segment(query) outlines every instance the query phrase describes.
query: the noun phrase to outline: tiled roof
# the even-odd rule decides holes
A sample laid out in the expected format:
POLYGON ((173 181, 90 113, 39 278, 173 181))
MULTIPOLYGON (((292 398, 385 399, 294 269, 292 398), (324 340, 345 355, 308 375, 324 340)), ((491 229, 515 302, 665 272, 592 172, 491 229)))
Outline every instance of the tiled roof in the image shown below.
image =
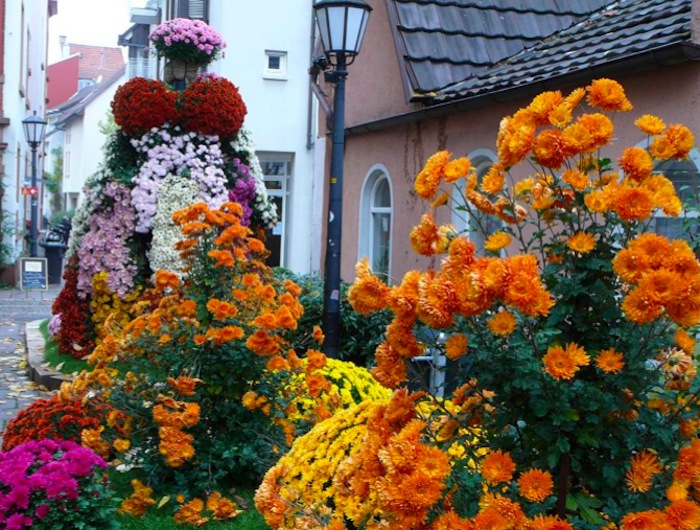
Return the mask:
POLYGON ((623 62, 630 65, 637 58, 637 68, 649 67, 654 62, 659 65, 667 65, 686 60, 700 58, 700 48, 690 43, 692 0, 625 0, 616 2, 578 23, 557 33, 550 38, 534 44, 494 66, 482 70, 458 82, 437 91, 431 103, 439 103, 457 99, 463 99, 525 86, 566 76, 573 77, 578 73, 607 66, 613 75, 623 62))
POLYGON ((79 78, 96 80, 101 76, 103 80, 110 78, 117 72, 124 67, 124 60, 121 48, 114 48, 75 44, 69 44, 69 55, 80 54, 79 78))
POLYGON ((390 0, 388 4, 397 48, 401 57, 405 79, 412 94, 418 95, 435 91, 478 74, 509 57, 586 18, 606 5, 610 0, 390 0))

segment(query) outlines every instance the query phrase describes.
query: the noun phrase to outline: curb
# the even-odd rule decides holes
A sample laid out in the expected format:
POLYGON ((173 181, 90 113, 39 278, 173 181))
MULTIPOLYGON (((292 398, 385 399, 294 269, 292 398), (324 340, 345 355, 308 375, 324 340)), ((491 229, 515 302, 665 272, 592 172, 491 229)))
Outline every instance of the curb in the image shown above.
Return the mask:
POLYGON ((51 391, 58 390, 63 382, 70 382, 72 378, 55 370, 51 367, 45 366, 44 353, 44 339, 39 329, 42 319, 25 324, 25 344, 27 352, 27 372, 30 379, 51 391))

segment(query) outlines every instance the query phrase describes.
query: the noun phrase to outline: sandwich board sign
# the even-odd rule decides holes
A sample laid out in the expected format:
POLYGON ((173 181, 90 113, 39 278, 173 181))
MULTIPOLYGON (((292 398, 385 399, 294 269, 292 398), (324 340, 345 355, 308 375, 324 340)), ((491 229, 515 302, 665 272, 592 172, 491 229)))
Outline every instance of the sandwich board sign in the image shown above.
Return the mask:
POLYGON ((23 290, 48 290, 48 275, 47 258, 20 258, 20 288, 23 290))

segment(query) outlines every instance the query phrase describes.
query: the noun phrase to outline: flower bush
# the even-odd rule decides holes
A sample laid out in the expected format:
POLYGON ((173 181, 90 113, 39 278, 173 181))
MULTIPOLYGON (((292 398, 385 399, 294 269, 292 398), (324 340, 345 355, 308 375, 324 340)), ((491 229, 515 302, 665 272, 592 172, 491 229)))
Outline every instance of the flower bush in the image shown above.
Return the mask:
MULTIPOLYGON (((210 209, 202 202, 175 213, 174 220, 183 232, 177 246, 185 264, 183 277, 167 271, 156 272, 154 289, 146 293, 139 315, 121 330, 105 325, 111 331, 88 359, 94 370, 82 373, 60 391, 63 398, 81 399, 88 395, 104 395, 114 407, 125 412, 133 424, 128 441, 129 450, 119 457, 126 465, 137 465, 163 489, 175 488, 167 494, 182 494, 189 502, 245 476, 258 477, 274 457, 269 451, 273 439, 277 438, 267 418, 246 409, 241 402, 242 396, 258 381, 271 357, 291 355, 285 333, 294 328, 303 309, 297 300, 298 288, 290 282, 276 283, 262 260, 266 255, 265 246, 240 223, 242 209, 236 203, 227 203, 217 210, 210 209), (123 379, 112 366, 118 356, 123 379)), ((108 430, 83 432, 83 442, 96 449, 113 446, 115 442, 108 430)))
POLYGON ((77 358, 83 358, 94 344, 94 337, 90 325, 90 315, 89 302, 78 295, 78 282, 79 268, 77 264, 77 256, 73 255, 66 265, 63 277, 64 285, 52 305, 52 314, 61 316, 61 326, 57 338, 60 353, 77 358))
POLYGON ((398 285, 387 286, 361 261, 349 298, 355 309, 364 315, 388 308, 394 316, 386 331, 386 341, 377 348, 374 375, 391 388, 405 384, 405 362, 431 347, 457 363, 460 386, 449 396, 456 407, 448 411, 439 431, 412 415, 421 402, 398 390, 390 407, 402 412, 370 420, 360 453, 338 466, 330 481, 350 505, 338 500, 318 511, 312 495, 297 498, 290 477, 278 468, 262 489, 263 506, 277 507, 270 524, 282 527, 288 499, 300 500, 302 513, 329 528, 528 528, 556 530, 699 528, 700 506, 695 486, 700 478, 697 391, 694 328, 700 320, 700 264, 686 241, 672 241, 647 231, 654 212, 677 216, 683 209, 670 180, 652 170, 658 161, 687 156, 695 140, 686 127, 641 114, 634 123, 646 138, 641 147, 622 148, 615 168, 605 152, 614 139, 613 115, 633 109, 620 83, 601 78, 568 94, 547 91, 501 123, 497 141, 499 161, 480 179, 467 158, 452 159, 447 151, 435 153, 415 179, 416 193, 433 204, 410 235, 415 252, 434 257, 435 269, 409 271, 398 285), (479 256, 467 236, 437 222, 455 183, 463 178, 462 198, 451 207, 477 219, 494 217, 503 227, 485 241, 486 256, 479 256), (477 426, 481 435, 474 439, 468 428, 477 426), (450 448, 468 448, 461 456, 450 448))
POLYGON ((247 110, 246 106, 236 86, 225 78, 212 75, 200 77, 186 88, 178 99, 177 106, 183 126, 188 130, 205 135, 217 136, 225 141, 234 137, 242 126, 247 110))
POLYGON ((115 529, 119 527, 115 519, 115 508, 106 473, 107 463, 91 451, 73 442, 48 439, 24 443, 7 452, 0 453, 0 527, 7 530, 20 530, 24 528, 55 530, 79 528, 90 530, 115 529))
POLYGON ((207 65, 218 57, 226 45, 218 32, 201 20, 193 20, 182 18, 176 18, 164 22, 156 27, 149 37, 158 55, 168 60, 179 60, 200 65, 207 65))
POLYGON ((2 451, 8 451, 26 442, 48 439, 59 439, 80 443, 82 431, 86 429, 98 429, 102 423, 106 422, 112 410, 103 400, 88 400, 84 402, 76 400, 61 400, 58 396, 54 395, 49 398, 42 398, 35 401, 25 409, 20 410, 18 414, 8 422, 3 433, 3 440, 2 451))
POLYGON ((178 119, 175 105, 177 97, 177 93, 169 89, 161 82, 157 80, 135 77, 122 85, 118 88, 111 103, 111 107, 115 122, 126 135, 142 135, 154 128, 162 127, 166 122, 176 123, 178 119))

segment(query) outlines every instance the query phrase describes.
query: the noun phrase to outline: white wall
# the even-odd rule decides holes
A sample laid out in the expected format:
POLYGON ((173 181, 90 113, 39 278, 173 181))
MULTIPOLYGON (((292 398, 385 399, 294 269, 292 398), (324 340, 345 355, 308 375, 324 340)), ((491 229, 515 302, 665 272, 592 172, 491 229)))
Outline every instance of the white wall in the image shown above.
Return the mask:
POLYGON ((256 151, 293 153, 294 159, 293 175, 289 183, 288 210, 289 215, 286 227, 286 266, 298 273, 319 272, 320 240, 317 228, 321 222, 322 207, 314 197, 314 189, 321 185, 314 182, 314 148, 306 145, 316 137, 315 103, 310 98, 308 69, 310 65, 312 17, 312 0, 257 0, 253 2, 233 2, 229 0, 210 0, 210 25, 221 33, 227 45, 224 58, 212 64, 210 70, 228 79, 238 87, 248 109, 245 125, 251 132, 256 151), (264 78, 265 50, 287 52, 286 76, 284 80, 264 78), (313 126, 309 135, 309 123, 313 126))
MULTIPOLYGON (((14 217, 16 233, 11 241, 6 238, 5 243, 14 244, 16 258, 22 249, 22 240, 24 233, 24 220, 30 218, 30 203, 20 193, 20 188, 31 183, 22 181, 25 176, 30 177, 29 149, 26 143, 21 121, 35 110, 39 116, 45 116, 45 89, 48 10, 46 0, 13 0, 6 3, 5 52, 4 62, 5 78, 2 86, 4 114, 10 121, 3 134, 8 147, 3 156, 5 182, 5 196, 2 206, 10 218, 14 217), (25 64, 32 74, 27 78, 25 64), (24 8, 24 24, 22 18, 22 8, 24 8)), ((38 157, 37 175, 41 176, 43 157, 38 157)), ((38 208, 39 216, 42 210, 41 203, 38 208)), ((43 152, 40 146, 38 153, 43 152)))
POLYGON ((110 109, 110 104, 118 87, 127 79, 123 76, 107 88, 86 106, 82 116, 77 116, 68 123, 65 133, 64 158, 64 174, 63 193, 81 193, 79 201, 83 201, 82 189, 87 179, 96 172, 99 166, 104 160, 103 148, 107 138, 99 131, 99 122, 105 123, 107 119, 107 114, 110 109), (66 154, 70 151, 70 163, 66 154))

